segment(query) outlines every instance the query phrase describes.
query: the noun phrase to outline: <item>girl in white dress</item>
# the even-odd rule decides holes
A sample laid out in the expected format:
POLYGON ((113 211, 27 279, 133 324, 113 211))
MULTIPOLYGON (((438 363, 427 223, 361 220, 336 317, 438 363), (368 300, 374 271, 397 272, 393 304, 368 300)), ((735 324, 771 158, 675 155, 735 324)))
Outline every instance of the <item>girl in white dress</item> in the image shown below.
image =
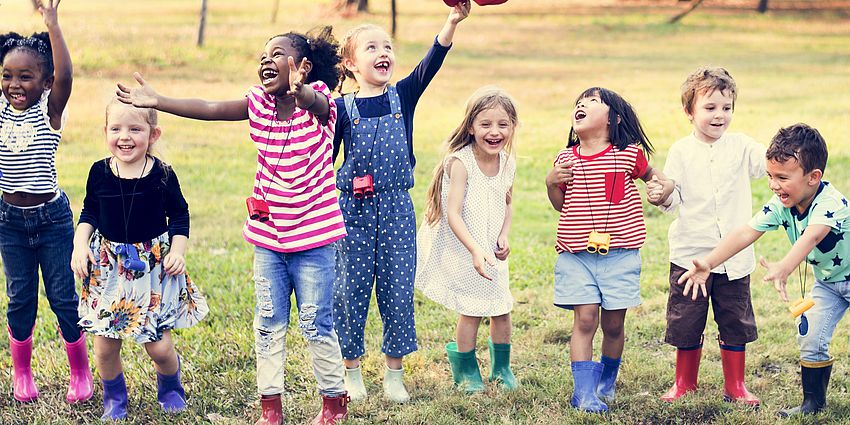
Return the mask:
POLYGON ((489 347, 491 363, 490 381, 499 381, 504 389, 514 389, 519 385, 510 368, 511 311, 513 302, 509 289, 507 258, 510 252, 508 238, 511 222, 511 198, 515 169, 515 160, 511 153, 513 138, 518 122, 515 104, 506 92, 493 87, 483 87, 468 100, 464 119, 447 140, 447 155, 437 167, 427 193, 426 219, 419 232, 417 240, 417 271, 415 286, 429 298, 459 313, 455 341, 445 345, 455 383, 470 393, 483 391, 484 387, 475 355, 477 332, 482 317, 491 317, 489 347))

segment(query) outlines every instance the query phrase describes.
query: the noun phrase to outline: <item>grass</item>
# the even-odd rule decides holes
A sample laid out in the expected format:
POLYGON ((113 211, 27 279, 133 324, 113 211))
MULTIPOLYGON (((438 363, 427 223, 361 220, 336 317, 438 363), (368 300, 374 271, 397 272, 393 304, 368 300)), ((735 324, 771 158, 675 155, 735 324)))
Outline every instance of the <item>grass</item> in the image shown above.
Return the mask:
MULTIPOLYGON (((624 363, 619 381, 619 396, 608 415, 600 417, 575 412, 567 404, 573 386, 568 364, 571 315, 551 305, 554 230, 558 214, 549 208, 542 182, 556 152, 566 142, 572 99, 590 85, 602 85, 618 91, 633 103, 659 152, 651 161, 661 167, 669 144, 691 131, 679 104, 679 86, 689 72, 703 64, 725 65, 736 78, 740 91, 732 131, 745 132, 766 144, 779 127, 802 121, 819 128, 829 143, 831 156, 826 178, 850 195, 850 148, 846 135, 850 105, 845 88, 848 83, 850 17, 833 12, 756 14, 743 10, 699 9, 675 27, 664 23, 673 11, 664 7, 622 7, 612 0, 591 8, 566 0, 514 1, 498 7, 477 8, 459 28, 452 51, 417 108, 415 133, 418 183, 412 193, 420 214, 431 170, 440 158, 440 142, 460 120, 465 99, 482 84, 498 84, 517 97, 521 121, 511 263, 514 309, 514 369, 524 386, 510 395, 493 390, 470 398, 454 391, 442 346, 452 338, 455 315, 416 294, 420 350, 404 361, 413 403, 400 407, 381 400, 380 322, 374 304, 367 328, 368 353, 363 368, 371 398, 351 407, 351 423, 516 424, 565 423, 696 423, 773 424, 777 410, 800 402, 795 324, 770 286, 761 283, 762 269, 754 273, 753 296, 761 339, 748 347, 747 385, 764 403, 758 412, 721 402, 723 384, 717 344, 707 343, 697 393, 669 406, 657 400, 673 381, 673 349, 663 343, 667 289, 667 228, 672 218, 646 206, 648 238, 643 250, 642 305, 628 312, 624 363)), ((181 97, 239 98, 256 79, 257 52, 270 35, 326 23, 334 25, 338 37, 361 21, 388 23, 386 2, 374 2, 375 14, 344 21, 330 13, 330 2, 285 1, 277 23, 269 22, 271 1, 210 2, 205 48, 194 48, 198 3, 160 0, 121 3, 120 8, 96 1, 80 0, 61 4, 60 16, 76 70, 68 124, 57 159, 61 186, 69 193, 75 213, 79 213, 89 164, 107 155, 102 136, 104 109, 117 81, 132 83, 131 72, 140 70, 160 92, 181 97)), ((259 417, 251 325, 253 315, 252 250, 240 235, 244 215, 243 200, 251 187, 256 153, 246 139, 246 123, 203 123, 162 115, 161 157, 175 166, 193 214, 188 268, 211 303, 209 320, 176 335, 177 347, 183 357, 190 410, 173 418, 161 414, 156 403, 152 364, 137 345, 127 344, 123 355, 130 392, 131 423, 249 423, 259 417)), ((11 362, 5 348, 0 349, 0 424, 96 422, 101 412, 99 387, 92 402, 70 407, 63 402, 68 370, 51 311, 42 296, 35 336, 34 368, 42 396, 36 404, 20 405, 11 398, 11 362)), ((441 27, 447 11, 438 0, 400 1, 396 78, 404 76, 415 65, 441 27)), ((303 337, 294 329, 288 338, 286 414, 292 422, 307 423, 319 406, 303 337)), ((850 417, 847 327, 839 324, 831 349, 836 358, 826 413, 802 422, 835 422, 850 417)), ((42 21, 27 10, 28 2, 2 2, 0 32, 43 30, 42 21)), ((756 247, 758 254, 777 260, 788 250, 788 242, 778 232, 764 236, 756 247)), ((753 182, 755 207, 770 198, 764 179, 753 182)), ((706 338, 713 339, 717 328, 709 321, 706 338)), ((487 374, 486 348, 478 353, 487 374)), ((482 327, 479 347, 485 347, 486 334, 482 327)))

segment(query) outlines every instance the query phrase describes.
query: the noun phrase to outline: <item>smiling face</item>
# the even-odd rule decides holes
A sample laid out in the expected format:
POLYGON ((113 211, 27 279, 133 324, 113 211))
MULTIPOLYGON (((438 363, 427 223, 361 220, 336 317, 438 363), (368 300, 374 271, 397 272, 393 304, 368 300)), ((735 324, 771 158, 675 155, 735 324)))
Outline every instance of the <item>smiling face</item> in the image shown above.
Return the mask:
POLYGON ((104 129, 108 148, 116 160, 124 166, 129 167, 137 165, 144 160, 150 149, 160 136, 161 132, 160 128, 151 125, 146 118, 143 110, 125 104, 110 104, 107 113, 107 121, 104 129))
POLYGON ((498 155, 512 139, 514 131, 514 126, 508 113, 500 106, 496 106, 482 111, 475 117, 469 130, 469 134, 473 136, 474 140, 474 148, 478 153, 488 155, 498 155))
POLYGON ((692 123, 694 127, 694 134, 696 138, 705 143, 713 143, 719 139, 726 131, 732 120, 734 103, 734 99, 732 93, 728 91, 714 90, 710 90, 698 94, 694 101, 692 112, 685 111, 688 118, 692 123))
POLYGON ((799 213, 804 212, 810 205, 820 185, 822 170, 816 169, 806 174, 797 159, 789 159, 784 161, 768 160, 766 166, 769 187, 778 197, 783 206, 787 208, 796 207, 799 213))
POLYGON ((6 54, 3 61, 2 80, 2 91, 3 95, 15 110, 25 110, 34 105, 40 100, 43 92, 51 88, 53 81, 53 77, 44 75, 41 60, 37 54, 24 49, 14 49, 6 54))
POLYGON ((394 70, 395 58, 391 39, 385 31, 375 28, 371 28, 360 32, 354 40, 354 47, 351 57, 342 59, 344 66, 354 74, 356 80, 361 87, 378 88, 384 88, 389 82, 394 70))
POLYGON ((599 138, 608 139, 608 127, 610 108, 603 102, 597 92, 590 95, 582 98, 578 100, 573 111, 572 122, 573 129, 578 136, 580 140, 588 140, 591 138, 599 138))
POLYGON ((284 95, 290 87, 289 78, 289 70, 288 57, 292 57, 297 66, 301 59, 300 54, 288 37, 280 36, 272 39, 267 42, 263 51, 258 68, 258 75, 265 92, 270 95, 284 95))

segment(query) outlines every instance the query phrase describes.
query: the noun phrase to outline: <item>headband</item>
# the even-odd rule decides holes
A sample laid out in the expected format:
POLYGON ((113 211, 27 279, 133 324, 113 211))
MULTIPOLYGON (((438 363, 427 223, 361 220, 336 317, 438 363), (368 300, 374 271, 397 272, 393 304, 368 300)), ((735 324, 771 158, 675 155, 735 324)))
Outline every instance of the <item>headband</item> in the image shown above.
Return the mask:
POLYGON ((46 43, 42 40, 34 37, 22 37, 17 39, 13 38, 7 39, 3 45, 4 48, 26 47, 36 51, 41 54, 46 55, 48 52, 48 47, 46 43))

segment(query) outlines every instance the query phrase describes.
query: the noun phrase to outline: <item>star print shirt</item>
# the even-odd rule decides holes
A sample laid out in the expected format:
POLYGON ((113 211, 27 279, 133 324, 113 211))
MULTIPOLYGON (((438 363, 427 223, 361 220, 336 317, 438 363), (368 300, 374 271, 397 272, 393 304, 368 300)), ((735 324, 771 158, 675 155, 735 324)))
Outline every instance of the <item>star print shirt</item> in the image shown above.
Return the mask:
POLYGON ((831 229, 824 239, 808 254, 806 261, 813 266, 814 273, 817 279, 824 282, 838 282, 850 280, 850 231, 850 209, 847 198, 831 185, 824 180, 808 209, 802 213, 798 213, 796 208, 785 208, 776 195, 750 220, 750 226, 757 231, 767 231, 782 228, 793 245, 809 225, 824 225, 831 229))

